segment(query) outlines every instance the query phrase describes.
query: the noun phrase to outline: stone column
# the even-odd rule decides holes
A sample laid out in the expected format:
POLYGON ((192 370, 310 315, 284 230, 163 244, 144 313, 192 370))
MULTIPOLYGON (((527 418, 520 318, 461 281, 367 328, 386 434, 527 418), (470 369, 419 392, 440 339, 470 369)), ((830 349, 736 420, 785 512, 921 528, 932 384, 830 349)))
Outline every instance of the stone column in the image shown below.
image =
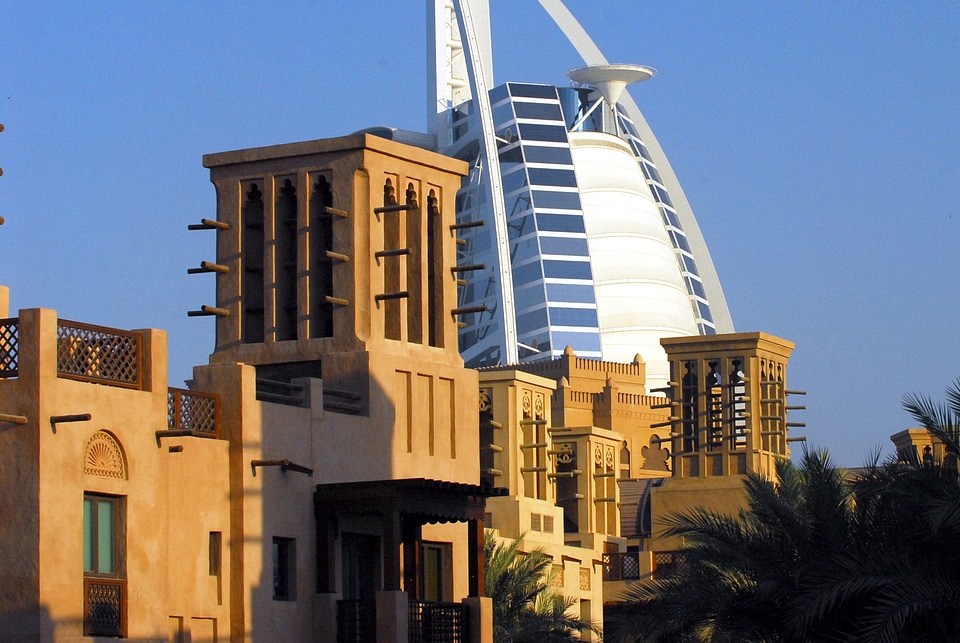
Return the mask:
POLYGON ((376 594, 377 643, 408 643, 409 598, 407 592, 397 591, 383 591, 376 594))
POLYGON ((403 546, 403 573, 404 577, 403 588, 413 600, 423 600, 423 594, 421 586, 421 569, 422 563, 421 558, 422 526, 410 516, 402 522, 403 546))
POLYGON ((318 593, 313 596, 313 626, 314 640, 320 641, 329 640, 336 640, 338 615, 338 602, 342 596, 332 593, 318 593))
POLYGON ((479 597, 483 595, 485 583, 484 538, 484 519, 469 520, 468 547, 468 564, 469 568, 468 589, 470 597, 479 597))
POLYGON ((462 603, 468 607, 470 616, 470 631, 468 640, 472 643, 493 643, 493 612, 492 599, 488 597, 470 597, 463 599, 462 603))
POLYGON ((402 540, 401 518, 398 508, 392 503, 384 513, 383 564, 384 579, 383 586, 385 591, 400 591, 401 579, 400 547, 402 540))

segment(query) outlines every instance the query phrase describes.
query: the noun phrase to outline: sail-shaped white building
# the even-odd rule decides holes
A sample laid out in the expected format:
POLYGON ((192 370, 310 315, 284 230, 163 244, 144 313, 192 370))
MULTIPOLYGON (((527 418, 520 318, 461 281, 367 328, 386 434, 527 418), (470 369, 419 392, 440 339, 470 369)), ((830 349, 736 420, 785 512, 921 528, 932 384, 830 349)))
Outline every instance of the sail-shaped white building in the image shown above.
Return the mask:
POLYGON ((460 244, 460 351, 471 367, 555 358, 569 345, 579 356, 631 363, 638 354, 646 364, 648 386, 662 386, 668 379, 668 362, 659 341, 664 337, 733 332, 733 326, 716 272, 692 211, 663 152, 624 86, 651 78, 655 70, 637 65, 611 65, 560 0, 539 0, 587 65, 569 73, 571 87, 512 82, 493 84, 489 7, 486 0, 427 0, 432 21, 428 41, 428 116, 438 151, 469 161, 472 170, 457 198, 460 244))

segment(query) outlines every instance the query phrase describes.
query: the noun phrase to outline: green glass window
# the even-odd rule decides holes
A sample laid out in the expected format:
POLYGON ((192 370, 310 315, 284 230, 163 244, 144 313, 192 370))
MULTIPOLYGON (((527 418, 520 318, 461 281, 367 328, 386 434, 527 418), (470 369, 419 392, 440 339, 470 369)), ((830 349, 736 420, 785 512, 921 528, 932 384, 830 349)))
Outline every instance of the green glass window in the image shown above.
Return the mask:
POLYGON ((118 560, 119 538, 118 529, 120 498, 85 494, 83 504, 83 569, 85 574, 99 576, 116 576, 118 572, 118 560))

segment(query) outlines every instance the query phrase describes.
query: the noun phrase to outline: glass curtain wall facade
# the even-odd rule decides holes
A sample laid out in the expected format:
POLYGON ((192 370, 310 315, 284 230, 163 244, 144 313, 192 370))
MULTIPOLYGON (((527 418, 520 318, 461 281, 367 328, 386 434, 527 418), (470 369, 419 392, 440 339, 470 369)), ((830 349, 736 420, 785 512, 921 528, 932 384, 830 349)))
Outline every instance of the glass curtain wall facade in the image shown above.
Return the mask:
MULTIPOLYGON (((472 170, 458 196, 458 224, 485 224, 460 228, 459 264, 475 269, 463 272, 458 307, 485 310, 461 316, 460 350, 468 366, 500 364, 504 353, 503 315, 512 312, 504 308, 498 282, 501 273, 494 243, 490 185, 484 165, 499 162, 509 239, 509 272, 512 276, 520 362, 558 357, 568 345, 581 357, 630 360, 640 347, 628 356, 604 354, 591 254, 571 140, 581 132, 616 132, 628 144, 642 173, 640 190, 648 190, 661 218, 673 252, 670 269, 689 301, 689 321, 655 328, 640 319, 630 323, 667 335, 711 334, 716 332, 696 263, 667 191, 641 139, 625 111, 617 107, 617 124, 608 123, 612 112, 601 107, 590 111, 600 97, 588 88, 558 88, 550 85, 506 83, 489 92, 498 149, 496 159, 484 159, 478 122, 471 100, 449 111, 454 143, 444 152, 472 162, 472 170)), ((660 355, 641 355, 647 361, 660 359, 660 355)))
POLYGON ((596 301, 580 198, 567 133, 566 121, 556 86, 507 83, 490 91, 498 151, 496 160, 488 161, 480 154, 478 123, 469 102, 454 110, 454 146, 448 152, 473 163, 474 169, 458 196, 458 223, 485 222, 484 226, 462 229, 459 264, 485 266, 466 274, 458 303, 459 307, 487 307, 486 311, 464 316, 460 337, 460 351, 469 366, 499 364, 503 352, 501 315, 506 313, 499 298, 499 267, 491 236, 494 232, 489 204, 490 187, 484 171, 484 163, 499 162, 508 228, 510 272, 513 282, 520 361, 548 358, 560 354, 568 344, 582 357, 601 358, 601 350, 596 301))

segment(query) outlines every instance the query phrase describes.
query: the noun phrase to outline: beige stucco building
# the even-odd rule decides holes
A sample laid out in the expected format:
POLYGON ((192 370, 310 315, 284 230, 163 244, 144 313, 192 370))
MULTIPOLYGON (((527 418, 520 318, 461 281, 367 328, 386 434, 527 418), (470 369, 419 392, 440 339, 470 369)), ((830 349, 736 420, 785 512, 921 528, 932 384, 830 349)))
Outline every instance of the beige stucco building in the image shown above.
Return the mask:
POLYGON ((761 332, 663 339, 672 372, 667 387, 651 391, 646 388, 644 364, 639 354, 631 364, 582 359, 569 350, 556 360, 480 370, 481 401, 481 449, 482 475, 492 486, 509 488, 508 495, 488 500, 493 526, 504 536, 516 538, 525 533, 528 546, 539 546, 563 562, 565 588, 571 560, 578 560, 583 580, 580 586, 582 615, 595 616, 597 599, 613 611, 629 583, 674 566, 683 541, 663 536, 663 517, 701 505, 735 514, 743 505, 742 483, 748 473, 773 476, 775 459, 789 456, 789 428, 803 424, 788 421, 788 411, 803 408, 787 401, 794 392, 786 388, 787 362, 794 344, 761 332), (600 593, 588 592, 601 584, 600 593))
POLYGON ((204 159, 217 190, 217 217, 194 226, 217 235, 217 257, 193 271, 215 273, 217 302, 193 313, 217 315, 216 345, 208 365, 196 367, 189 391, 168 388, 165 335, 157 330, 124 331, 59 320, 53 310, 24 310, 10 318, 7 289, 3 290, 0 330, 0 640, 67 640, 96 635, 146 640, 336 640, 361 640, 375 630, 380 641, 406 641, 409 628, 462 629, 465 640, 490 640, 490 600, 481 598, 484 500, 492 491, 480 487, 477 373, 465 368, 457 352, 454 196, 466 167, 459 161, 375 137, 356 136, 211 155, 204 159))
POLYGON ((9 311, 9 291, 0 286, 0 640, 66 641, 119 636, 136 640, 212 641, 229 640, 416 641, 420 640, 491 641, 491 604, 482 594, 484 528, 553 556, 553 588, 574 599, 573 612, 599 624, 629 582, 668 568, 682 543, 661 537, 657 517, 698 504, 736 510, 746 473, 771 474, 774 458, 788 456, 786 365, 793 344, 758 332, 663 340, 672 373, 666 389, 648 390, 642 355, 629 364, 584 359, 567 350, 556 360, 477 370, 465 369, 456 344, 459 317, 483 311, 457 308, 457 290, 470 266, 456 265, 458 233, 453 200, 467 167, 460 161, 370 135, 360 135, 215 154, 203 157, 217 191, 217 216, 190 227, 216 237, 216 258, 190 271, 215 275, 217 300, 192 312, 216 317, 216 345, 207 365, 197 366, 186 390, 168 387, 166 336, 159 330, 120 330, 60 319, 54 310, 9 311))

